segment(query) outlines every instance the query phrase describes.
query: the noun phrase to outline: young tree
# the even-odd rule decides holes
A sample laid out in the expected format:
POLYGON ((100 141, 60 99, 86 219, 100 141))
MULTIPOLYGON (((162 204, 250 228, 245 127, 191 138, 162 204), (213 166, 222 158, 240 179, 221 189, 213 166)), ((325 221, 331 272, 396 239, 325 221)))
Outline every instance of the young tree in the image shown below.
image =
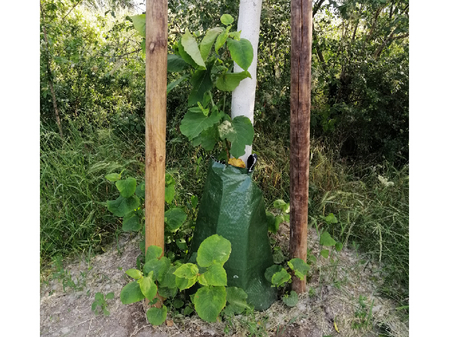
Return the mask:
MULTIPOLYGON (((255 95, 257 80, 256 70, 257 66, 257 53, 259 37, 262 0, 241 0, 239 8, 238 31, 241 31, 241 38, 246 38, 251 42, 253 49, 253 60, 248 70, 251 74, 251 78, 247 78, 241 81, 237 88, 232 93, 232 101, 231 114, 232 118, 242 115, 248 117, 254 124, 254 115, 255 95)), ((248 156, 252 153, 252 146, 246 145, 245 154, 240 157, 246 164, 248 156)), ((241 72, 242 68, 235 63, 234 68, 234 72, 241 72)))

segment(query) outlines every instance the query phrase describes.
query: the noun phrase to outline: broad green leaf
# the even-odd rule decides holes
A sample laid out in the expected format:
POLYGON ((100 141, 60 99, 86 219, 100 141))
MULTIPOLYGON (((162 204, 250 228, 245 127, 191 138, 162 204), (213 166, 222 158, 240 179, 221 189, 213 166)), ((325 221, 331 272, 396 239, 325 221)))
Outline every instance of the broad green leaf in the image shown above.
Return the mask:
POLYGON ((197 105, 197 102, 202 102, 205 93, 213 88, 213 83, 211 79, 211 67, 204 69, 199 69, 192 75, 191 79, 192 89, 190 94, 188 98, 188 106, 197 105))
POLYGON ((212 265, 208 267, 208 270, 204 273, 200 275, 198 280, 200 284, 207 286, 227 286, 227 275, 225 270, 222 265, 223 264, 217 263, 213 263, 212 265))
POLYGON ((336 251, 338 251, 338 252, 342 250, 343 246, 344 245, 340 242, 337 242, 335 246, 336 251))
POLYGON ((283 303, 290 307, 294 307, 297 305, 298 301, 298 295, 295 291, 291 291, 289 295, 285 294, 282 298, 283 303))
POLYGON ((184 308, 184 310, 183 314, 186 316, 190 315, 194 310, 191 306, 188 306, 184 308))
POLYGON ((331 236, 328 232, 327 233, 326 231, 322 233, 320 237, 320 244, 324 246, 331 247, 335 245, 336 243, 336 242, 331 236))
POLYGON ((234 18, 229 14, 223 14, 220 19, 222 23, 222 24, 227 25, 229 25, 233 23, 234 22, 234 18))
POLYGON ((174 231, 180 228, 186 219, 187 215, 183 208, 172 208, 170 209, 164 213, 164 217, 168 220, 165 221, 167 225, 168 228, 172 231, 174 231))
POLYGON ((243 312, 246 308, 250 308, 248 304, 247 303, 247 298, 248 296, 243 289, 236 287, 227 287, 227 301, 229 304, 230 309, 232 309, 235 313, 239 314, 243 312))
POLYGON ((192 278, 188 279, 187 278, 183 278, 176 276, 176 285, 180 290, 180 291, 182 290, 191 288, 197 281, 198 277, 196 276, 192 278))
POLYGON ((221 27, 215 27, 215 28, 208 30, 205 36, 201 42, 200 45, 200 52, 202 57, 205 62, 210 52, 212 45, 213 45, 216 38, 224 29, 221 27))
POLYGON ((175 275, 180 278, 191 279, 197 275, 199 271, 197 265, 196 265, 192 263, 186 263, 177 268, 173 273, 175 275))
POLYGON ((136 191, 135 192, 138 197, 142 199, 146 198, 145 197, 145 183, 142 183, 136 187, 136 191))
POLYGON ((103 313, 105 316, 109 316, 110 314, 110 312, 105 308, 107 307, 103 308, 103 313))
POLYGON ((280 264, 284 262, 287 259, 283 253, 281 249, 282 248, 276 247, 274 249, 273 256, 273 260, 275 264, 280 264))
POLYGON ((209 287, 203 287, 198 290, 195 294, 194 299, 194 305, 199 317, 208 322, 215 322, 218 316, 226 304, 227 293, 225 287, 222 286, 218 287, 211 286, 209 287))
POLYGON ((144 14, 139 15, 131 16, 132 21, 135 28, 141 36, 145 38, 146 36, 146 15, 144 14))
POLYGON ((267 281, 271 283, 272 282, 272 278, 274 274, 281 271, 282 270, 282 266, 278 265, 272 265, 272 266, 267 268, 265 271, 265 272, 264 276, 267 281))
POLYGON ((121 196, 125 198, 131 197, 135 192, 136 188, 136 179, 131 177, 128 178, 124 180, 122 180, 116 181, 116 187, 117 187, 119 191, 121 196))
POLYGON ((217 37, 215 45, 215 50, 218 55, 218 53, 219 49, 225 44, 228 38, 228 35, 231 28, 231 26, 228 26, 225 31, 224 31, 217 37))
POLYGON ((143 276, 142 272, 136 269, 132 269, 134 268, 128 270, 127 269, 126 274, 134 279, 139 279, 143 276))
POLYGON ((145 256, 146 261, 147 261, 160 258, 163 252, 163 250, 161 247, 154 245, 152 245, 147 248, 147 250, 145 256))
POLYGON ((176 288, 176 276, 173 274, 178 267, 176 266, 170 266, 168 270, 165 274, 163 280, 159 283, 161 287, 172 288, 176 288))
POLYGON ((163 304, 161 308, 159 308, 153 307, 148 309, 146 314, 148 322, 153 325, 160 325, 165 322, 167 315, 167 307, 163 304))
POLYGON ((141 291, 148 300, 152 300, 156 295, 157 291, 157 287, 153 280, 152 279, 153 275, 152 271, 148 276, 142 278, 137 281, 139 283, 141 291))
POLYGON ((122 230, 125 232, 139 231, 140 227, 141 227, 140 223, 140 219, 138 215, 134 212, 129 212, 124 216, 122 226, 122 230))
POLYGON ((105 297, 105 299, 109 300, 114 298, 114 292, 112 292, 108 293, 105 297))
POLYGON ((234 73, 228 73, 224 74, 217 78, 216 85, 216 86, 219 90, 226 91, 232 91, 238 86, 241 81, 242 80, 248 77, 251 78, 250 72, 246 71, 242 71, 244 72, 234 73))
POLYGON ((189 64, 181 57, 179 55, 169 54, 167 58, 167 70, 170 72, 179 72, 188 68, 189 64))
POLYGON ((287 282, 291 280, 291 276, 286 270, 282 268, 281 271, 275 273, 272 277, 271 283, 277 287, 282 286, 287 282))
POLYGON ((178 52, 185 62, 196 68, 198 67, 194 60, 189 55, 185 50, 182 44, 181 43, 181 38, 178 43, 178 52))
POLYGON ((200 145, 204 148, 205 151, 212 151, 214 148, 219 138, 219 135, 218 130, 216 125, 214 125, 209 128, 201 132, 201 134, 197 137, 196 137, 192 140, 192 144, 194 147, 200 145))
POLYGON ((230 32, 228 36, 231 38, 235 39, 236 40, 240 40, 240 36, 242 31, 233 31, 235 32, 230 32))
POLYGON ((170 185, 165 187, 165 202, 169 203, 168 204, 172 203, 173 200, 175 195, 175 185, 170 185))
POLYGON ((278 230, 279 226, 276 225, 276 219, 274 215, 271 212, 267 211, 266 210, 266 215, 268 222, 268 230, 271 232, 276 234, 278 230))
POLYGON ((142 294, 140 287, 140 285, 136 282, 138 281, 135 281, 126 285, 125 285, 120 294, 120 298, 122 303, 125 304, 130 304, 141 301, 141 300, 145 298, 144 294, 142 294))
POLYGON ((217 113, 213 111, 209 117, 204 116, 204 114, 200 112, 194 112, 189 110, 185 115, 182 121, 181 120, 180 131, 190 140, 191 140, 197 137, 205 130, 213 126, 221 120, 223 116, 223 112, 217 113))
POLYGON ((178 309, 182 307, 184 305, 184 301, 178 298, 174 300, 173 303, 174 308, 178 309))
POLYGON ((121 179, 121 174, 116 173, 112 173, 105 176, 105 178, 109 181, 113 182, 117 181, 121 179))
POLYGON ((222 265, 228 260, 231 253, 231 245, 230 241, 219 235, 215 234, 205 239, 200 245, 197 254, 197 262, 199 266, 204 267, 209 267, 215 262, 222 265))
POLYGON ((325 249, 324 249, 320 251, 320 255, 324 257, 324 258, 328 258, 329 254, 329 250, 325 249))
POLYGON ((138 197, 134 195, 133 196, 126 198, 119 196, 116 200, 112 201, 108 200, 107 202, 107 206, 108 210, 118 217, 122 217, 126 214, 136 209, 140 206, 140 201, 138 197))
MULTIPOLYGON (((166 298, 171 298, 175 297, 178 291, 178 289, 175 284, 175 286, 174 288, 170 288, 159 286, 158 289, 158 293, 161 297, 166 298)), ((175 277, 174 275, 174 279, 175 280, 175 277)), ((176 282, 174 281, 174 283, 176 282)))
POLYGON ((152 259, 147 261, 144 265, 143 270, 144 274, 149 274, 153 272, 153 279, 158 281, 159 283, 163 280, 165 275, 168 271, 170 266, 170 261, 167 257, 163 257, 160 259, 152 259))
POLYGON ((99 292, 98 291, 95 295, 95 300, 100 301, 104 301, 104 297, 103 293, 99 292))
POLYGON ((191 204, 193 209, 195 209, 197 207, 198 203, 198 197, 194 195, 192 195, 191 198, 191 204))
POLYGON ((327 217, 326 216, 325 221, 329 224, 339 223, 338 222, 338 221, 333 213, 329 213, 327 217))
POLYGON ((231 147, 230 152, 233 157, 238 158, 245 154, 245 145, 251 145, 253 141, 254 133, 253 125, 248 117, 242 116, 236 116, 232 121, 232 125, 236 133, 230 134, 231 138, 228 135, 227 138, 231 143, 231 147))
POLYGON ((285 202, 285 201, 281 199, 274 200, 273 207, 282 211, 285 213, 289 213, 290 211, 290 204, 285 202))
POLYGON ((181 39, 181 43, 184 49, 184 50, 192 59, 198 66, 206 68, 206 66, 202 57, 196 41, 194 37, 192 36, 188 30, 186 30, 185 34, 182 35, 181 39))
POLYGON ((189 75, 188 74, 183 76, 182 76, 168 84, 167 86, 167 90, 166 92, 167 94, 177 86, 181 83, 188 79, 189 75))
POLYGON ((168 173, 166 173, 165 176, 165 186, 175 185, 176 183, 176 182, 172 175, 168 173))
POLYGON ((303 280, 310 268, 302 259, 298 258, 294 258, 289 261, 288 260, 288 265, 294 272, 296 276, 303 280))
POLYGON ((231 57, 243 70, 247 70, 251 64, 253 59, 253 48, 250 41, 243 38, 239 40, 227 39, 227 45, 230 52, 231 57))

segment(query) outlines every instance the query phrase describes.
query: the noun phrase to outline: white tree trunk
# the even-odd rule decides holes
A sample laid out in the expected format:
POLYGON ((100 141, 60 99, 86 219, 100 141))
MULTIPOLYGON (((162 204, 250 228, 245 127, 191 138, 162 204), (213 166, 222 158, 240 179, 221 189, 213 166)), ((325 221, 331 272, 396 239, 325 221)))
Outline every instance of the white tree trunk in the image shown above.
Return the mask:
MULTIPOLYGON (((252 78, 247 78, 241 81, 237 88, 232 93, 232 99, 231 114, 232 118, 242 115, 248 117, 254 124, 254 115, 255 93, 257 81, 256 75, 257 61, 257 53, 259 37, 262 0, 241 0, 239 8, 238 31, 242 30, 241 38, 246 38, 251 42, 254 53, 253 61, 248 70, 250 73, 252 78)), ((240 157, 246 165, 248 156, 252 153, 252 146, 246 146, 244 155, 240 157)), ((244 69, 240 68, 235 62, 234 68, 234 72, 240 72, 244 69)))

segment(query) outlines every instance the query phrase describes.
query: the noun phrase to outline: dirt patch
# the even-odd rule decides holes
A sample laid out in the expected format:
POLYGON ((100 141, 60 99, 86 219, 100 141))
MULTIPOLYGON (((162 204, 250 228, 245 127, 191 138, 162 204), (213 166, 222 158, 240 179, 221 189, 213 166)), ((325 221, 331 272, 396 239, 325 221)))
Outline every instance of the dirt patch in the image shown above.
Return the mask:
MULTIPOLYGON (((363 260, 353 251, 346 248, 334 257, 334 263, 319 257, 308 281, 308 293, 301 295, 297 307, 289 308, 280 301, 275 302, 267 311, 257 312, 252 316, 237 316, 231 320, 212 324, 204 322, 196 315, 189 317, 180 316, 168 317, 167 325, 153 327, 147 322, 142 303, 136 303, 132 305, 122 305, 119 297, 121 289, 128 281, 125 271, 136 266, 136 258, 140 254, 137 237, 124 235, 118 245, 114 245, 105 253, 89 260, 74 261, 64 267, 71 275, 72 279, 78 279, 81 289, 75 291, 70 287, 63 291, 62 282, 55 279, 41 284, 41 337, 60 336, 138 337, 151 336, 158 337, 177 336, 184 337, 237 336, 319 337, 328 336, 378 336, 382 333, 386 336, 409 336, 408 322, 403 322, 395 309, 395 302, 376 296, 376 290, 382 280, 378 272, 378 267, 363 260), (96 292, 108 293, 114 291, 115 299, 106 301, 110 316, 95 315, 91 309, 96 292)), ((281 224, 279 232, 275 238, 286 254, 288 249, 289 229, 288 224, 281 224)), ((319 250, 317 234, 311 229, 309 233, 309 246, 316 255, 319 250)))

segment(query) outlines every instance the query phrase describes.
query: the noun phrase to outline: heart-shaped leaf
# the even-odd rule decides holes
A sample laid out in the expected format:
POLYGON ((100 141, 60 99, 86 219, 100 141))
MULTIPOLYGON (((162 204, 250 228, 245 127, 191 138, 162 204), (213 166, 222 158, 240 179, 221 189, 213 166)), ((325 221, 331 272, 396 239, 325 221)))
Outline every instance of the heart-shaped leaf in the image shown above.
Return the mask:
POLYGON ((140 206, 140 202, 139 198, 135 195, 132 196, 127 198, 120 196, 115 200, 113 201, 108 200, 107 202, 107 206, 108 210, 118 217, 122 217, 126 214, 132 211, 140 206))
POLYGON ((230 52, 231 57, 243 70, 247 70, 251 64, 253 59, 253 48, 251 42, 246 39, 242 38, 239 40, 227 39, 227 45, 230 52))
POLYGON ((231 253, 231 242, 220 235, 216 234, 209 237, 202 242, 199 247, 197 254, 197 262, 199 266, 204 267, 210 267, 213 263, 217 263, 222 265, 228 260, 231 253))
POLYGON ((135 212, 132 212, 128 213, 124 216, 122 226, 122 230, 125 232, 139 231, 141 226, 139 217, 135 212))
POLYGON ((138 281, 135 281, 126 285, 125 285, 121 292, 120 297, 122 303, 125 304, 130 304, 141 301, 141 300, 145 298, 145 297, 140 288, 140 285, 136 282, 138 281))
POLYGON ((287 294, 282 297, 282 300, 287 306, 292 307, 296 306, 298 302, 298 295, 295 291, 291 291, 289 295, 287 294))
POLYGON ((167 307, 163 304, 161 308, 153 307, 147 310, 147 311, 146 315, 149 323, 153 325, 161 325, 166 320, 167 314, 167 307))
POLYGON ((218 316, 226 304, 227 293, 225 287, 217 287, 212 286, 208 287, 203 287, 198 290, 195 294, 193 302, 194 302, 195 309, 200 317, 204 320, 208 322, 215 322, 218 316))
POLYGON ((201 275, 200 275, 198 280, 200 284, 207 286, 227 286, 227 275, 225 270, 222 265, 223 264, 218 263, 214 263, 210 266, 209 266, 207 271, 201 275))
POLYGON ((216 85, 216 86, 219 90, 226 91, 233 91, 239 84, 243 79, 248 78, 246 77, 251 78, 250 72, 246 71, 242 71, 244 72, 234 73, 228 73, 224 74, 217 78, 216 85))
POLYGON ((172 231, 174 231, 180 228, 186 219, 187 215, 183 208, 172 208, 170 209, 164 213, 164 216, 167 220, 164 222, 166 223, 168 228, 172 231))
POLYGON ((310 268, 302 259, 298 258, 294 258, 289 261, 288 260, 288 265, 294 272, 296 276, 303 280, 310 268))

